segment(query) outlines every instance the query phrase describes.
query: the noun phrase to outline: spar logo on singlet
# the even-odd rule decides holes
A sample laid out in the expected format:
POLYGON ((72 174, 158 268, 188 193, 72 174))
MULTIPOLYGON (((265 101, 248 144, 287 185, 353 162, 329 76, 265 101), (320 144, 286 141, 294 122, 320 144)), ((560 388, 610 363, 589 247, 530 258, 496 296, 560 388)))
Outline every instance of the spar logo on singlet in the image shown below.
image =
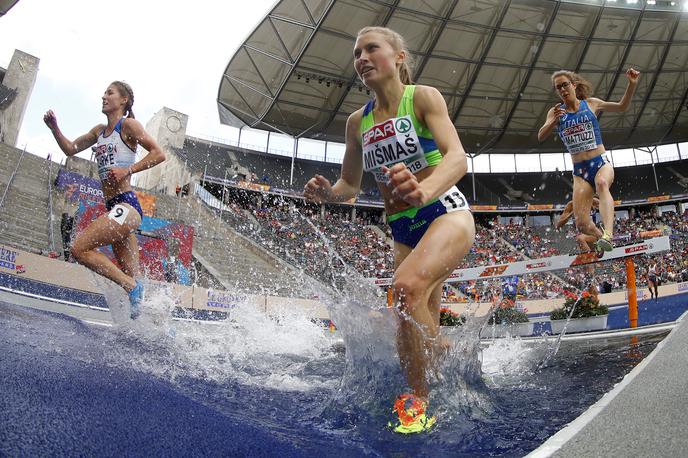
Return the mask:
POLYGON ((571 154, 573 154, 594 149, 597 147, 594 131, 594 125, 587 113, 581 114, 562 121, 561 138, 571 154))
POLYGON ((365 171, 374 173, 377 181, 386 181, 386 177, 380 170, 382 166, 390 167, 400 162, 404 162, 413 174, 426 167, 427 163, 411 118, 407 116, 391 119, 376 125, 363 133, 362 139, 364 166, 365 171))

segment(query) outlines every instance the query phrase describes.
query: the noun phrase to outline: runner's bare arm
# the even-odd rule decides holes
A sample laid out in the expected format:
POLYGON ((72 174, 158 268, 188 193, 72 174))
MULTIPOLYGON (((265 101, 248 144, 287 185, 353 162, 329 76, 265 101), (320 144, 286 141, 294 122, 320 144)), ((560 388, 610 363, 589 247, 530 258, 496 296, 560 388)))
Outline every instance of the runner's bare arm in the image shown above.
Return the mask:
POLYGON ((129 168, 132 174, 147 170, 165 161, 166 157, 164 152, 154 139, 147 133, 140 122, 131 118, 126 118, 123 124, 123 130, 126 138, 130 138, 135 140, 137 144, 141 145, 149 153, 129 168))
POLYGON ((133 142, 142 146, 149 153, 139 161, 126 168, 112 168, 111 175, 115 181, 120 181, 134 174, 151 168, 165 160, 165 153, 157 143, 145 130, 139 121, 132 118, 125 118, 122 127, 122 138, 129 144, 133 142))
POLYGON ((93 128, 87 133, 72 141, 64 136, 58 126, 56 116, 52 110, 48 110, 43 119, 46 125, 48 126, 60 148, 66 156, 72 156, 86 149, 96 143, 99 133, 103 130, 104 126, 102 125, 98 125, 93 128))
POLYGON ((552 132, 557 126, 559 122, 560 117, 565 114, 565 110, 561 106, 561 104, 557 104, 548 111, 545 123, 543 125, 539 130, 538 135, 538 141, 541 142, 545 140, 552 132))
POLYGON ((318 175, 310 179, 304 188, 304 197, 317 203, 330 202, 345 202, 355 197, 359 193, 363 171, 363 167, 359 128, 363 110, 358 110, 349 116, 346 126, 346 146, 341 169, 341 176, 333 186, 325 177, 318 175))
POLYGON ((615 112, 626 112, 630 106, 632 99, 636 89, 640 74, 637 70, 630 68, 626 71, 626 75, 629 81, 627 87, 623 96, 619 102, 611 102, 592 97, 588 99, 589 106, 596 114, 602 111, 615 112))

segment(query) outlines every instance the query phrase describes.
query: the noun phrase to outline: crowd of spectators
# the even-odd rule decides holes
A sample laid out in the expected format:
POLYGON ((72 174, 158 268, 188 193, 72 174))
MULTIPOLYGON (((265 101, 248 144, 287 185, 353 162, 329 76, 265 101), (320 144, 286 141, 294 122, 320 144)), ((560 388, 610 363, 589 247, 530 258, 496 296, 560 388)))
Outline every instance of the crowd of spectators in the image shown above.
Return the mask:
POLYGON ((476 232, 474 244, 469 252, 458 267, 465 268, 484 265, 490 265, 507 263, 516 261, 522 258, 517 251, 502 240, 501 227, 496 221, 492 221, 486 227, 476 223, 476 232))
MULTIPOLYGON (((277 255, 303 269, 309 274, 320 279, 331 278, 333 271, 345 269, 344 264, 366 278, 387 278, 392 276, 394 268, 391 234, 386 226, 379 224, 379 214, 363 212, 353 217, 350 207, 334 208, 324 211, 319 207, 283 197, 262 195, 262 197, 231 202, 229 222, 238 230, 277 255)), ((551 239, 546 231, 539 234, 531 228, 512 220, 505 224, 495 218, 476 225, 476 237, 474 245, 459 267, 463 268, 507 263, 527 259, 547 257, 562 254, 553 233, 551 239)), ((644 237, 666 234, 672 237, 672 251, 654 258, 658 262, 660 281, 688 281, 688 214, 665 213, 661 215, 649 212, 633 212, 631 218, 616 220, 615 236, 617 244, 631 243, 644 237)), ((519 280, 517 293, 520 298, 545 298, 558 297, 568 288, 586 289, 592 281, 605 290, 617 290, 625 288, 625 268, 622 259, 597 265, 594 277, 583 266, 563 271, 526 275, 519 280)), ((500 292, 500 279, 484 281, 460 283, 443 289, 443 300, 448 301, 473 300, 477 298, 491 298, 500 292)), ((637 257, 637 271, 640 286, 644 282, 648 263, 646 257, 637 257)), ((568 232, 559 234, 573 236, 573 227, 569 225, 568 232)))
MULTIPOLYGON (((666 235, 670 237, 671 251, 651 256, 638 256, 634 259, 637 283, 640 288, 647 285, 648 266, 653 259, 657 264, 658 277, 660 284, 670 282, 688 281, 688 245, 686 241, 688 234, 688 210, 681 215, 674 212, 666 212, 659 216, 656 210, 650 211, 634 211, 629 218, 620 218, 615 221, 615 243, 620 244, 636 243, 646 238, 666 235)), ((594 277, 581 268, 567 270, 565 277, 567 282, 578 288, 584 288, 592 282, 596 284, 600 292, 605 292, 626 289, 626 268, 623 260, 616 260, 596 265, 594 277)))
POLYGON ((515 224, 511 222, 505 225, 496 223, 493 224, 497 227, 497 233, 510 244, 520 253, 529 258, 540 258, 553 256, 561 254, 559 248, 555 245, 551 239, 542 236, 536 233, 531 227, 520 224, 515 224))

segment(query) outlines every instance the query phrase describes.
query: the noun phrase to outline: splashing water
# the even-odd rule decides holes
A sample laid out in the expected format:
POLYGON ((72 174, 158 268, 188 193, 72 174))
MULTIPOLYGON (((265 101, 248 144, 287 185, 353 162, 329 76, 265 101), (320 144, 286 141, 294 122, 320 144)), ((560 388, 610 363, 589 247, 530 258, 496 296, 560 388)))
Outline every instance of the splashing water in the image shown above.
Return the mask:
MULTIPOLYGON (((131 365, 141 370, 173 380, 189 377, 221 384, 230 382, 288 392, 305 392, 324 389, 329 392, 329 400, 317 415, 328 424, 341 426, 343 421, 355 424, 368 421, 377 427, 385 424, 395 396, 407 390, 405 377, 401 370, 396 346, 398 318, 394 309, 388 308, 382 291, 347 265, 316 226, 296 209, 292 209, 293 218, 302 218, 323 243, 331 275, 329 284, 315 283, 304 280, 308 289, 326 305, 337 328, 337 338, 345 347, 343 359, 331 337, 300 308, 286 306, 270 317, 250 303, 239 304, 229 312, 229 318, 224 321, 203 323, 171 318, 178 302, 170 289, 146 283, 146 295, 140 318, 130 321, 128 300, 121 289, 102 279, 98 280, 110 306, 121 344, 125 347, 141 347, 134 357, 122 354, 121 358, 132 360, 131 365), (332 371, 333 360, 339 366, 332 371)), ((430 377, 431 401, 442 415, 449 418, 469 412, 472 408, 489 409, 484 396, 485 385, 481 377, 481 352, 478 335, 480 323, 471 321, 458 333, 441 337, 445 351, 437 360, 437 368, 430 377)))
POLYGON ((146 283, 146 295, 139 318, 130 321, 128 299, 120 288, 104 280, 99 280, 111 310, 113 321, 119 336, 130 344, 132 339, 138 341, 133 345, 157 352, 156 357, 148 358, 145 351, 138 353, 139 359, 132 361, 140 369, 174 379, 180 376, 197 378, 220 383, 230 380, 244 384, 286 390, 306 390, 322 386, 330 386, 333 382, 328 380, 300 379, 300 372, 309 362, 330 356, 334 351, 332 338, 301 309, 284 307, 273 310, 270 317, 251 302, 240 303, 230 310, 228 319, 220 321, 199 321, 173 317, 173 312, 178 305, 178 299, 167 286, 146 283))
MULTIPOLYGON (((326 305, 346 348, 344 371, 339 382, 339 388, 330 407, 322 413, 323 420, 341 428, 343 415, 350 420, 350 426, 368 424, 372 428, 378 429, 387 422, 393 401, 398 394, 408 391, 405 376, 401 370, 396 344, 399 317, 395 309, 387 307, 385 294, 341 259, 323 233, 309 220, 294 209, 294 217, 304 219, 317 237, 324 243, 332 269, 334 259, 339 260, 344 274, 338 276, 320 297, 326 305)), ((448 335, 441 335, 435 343, 443 350, 435 357, 436 367, 429 376, 430 388, 430 398, 434 414, 439 415, 448 422, 457 415, 473 414, 492 410, 484 395, 484 384, 481 377, 481 352, 479 342, 480 320, 471 320, 460 329, 444 330, 448 335)))
MULTIPOLYGON (((289 303, 270 315, 250 302, 238 304, 230 310, 225 321, 201 322, 180 318, 176 299, 170 289, 148 283, 140 319, 129 321, 128 300, 120 288, 110 284, 103 285, 117 330, 107 345, 112 349, 106 357, 112 366, 125 365, 170 381, 190 398, 231 415, 238 410, 253 422, 271 431, 307 430, 304 440, 323 434, 339 444, 350 444, 356 452, 376 454, 380 450, 407 450, 409 443, 393 441, 390 449, 390 433, 385 429, 395 396, 407 389, 396 346, 398 318, 395 308, 388 308, 382 291, 346 264, 333 248, 328 237, 294 208, 291 216, 307 222, 316 238, 322 242, 327 281, 317 282, 304 275, 302 294, 318 298, 327 308, 337 328, 336 337, 314 322, 304 309, 289 303)), ((435 354, 436 368, 429 376, 431 410, 440 420, 425 442, 440 443, 442 450, 484 450, 512 450, 512 445, 493 444, 493 436, 509 443, 515 433, 506 424, 523 422, 519 413, 524 406, 536 401, 528 397, 534 392, 539 403, 544 388, 539 380, 560 380, 558 374, 545 365, 538 367, 539 360, 561 365, 561 358, 556 358, 560 340, 551 349, 551 339, 534 342, 515 338, 497 339, 481 347, 480 335, 489 319, 489 315, 470 318, 462 327, 444 328, 436 343, 444 350, 435 354)), ((294 265, 299 253, 286 253, 294 265)), ((527 434, 543 434, 538 426, 527 434)))

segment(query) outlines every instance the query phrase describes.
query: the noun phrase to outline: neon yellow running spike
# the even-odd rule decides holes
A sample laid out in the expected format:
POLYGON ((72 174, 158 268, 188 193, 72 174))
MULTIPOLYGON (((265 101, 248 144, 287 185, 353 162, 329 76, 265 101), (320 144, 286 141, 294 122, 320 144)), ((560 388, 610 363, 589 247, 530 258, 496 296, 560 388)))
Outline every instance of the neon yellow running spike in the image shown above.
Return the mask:
POLYGON ((613 245, 611 239, 611 234, 605 230, 603 230, 603 235, 596 241, 595 246, 596 250, 601 251, 612 251, 613 245))
POLYGON ((425 413, 427 406, 427 402, 417 398, 412 394, 402 394, 395 400, 393 411, 397 417, 394 422, 390 421, 387 425, 395 432, 403 434, 417 433, 430 430, 436 422, 436 417, 433 416, 428 418, 425 413))

